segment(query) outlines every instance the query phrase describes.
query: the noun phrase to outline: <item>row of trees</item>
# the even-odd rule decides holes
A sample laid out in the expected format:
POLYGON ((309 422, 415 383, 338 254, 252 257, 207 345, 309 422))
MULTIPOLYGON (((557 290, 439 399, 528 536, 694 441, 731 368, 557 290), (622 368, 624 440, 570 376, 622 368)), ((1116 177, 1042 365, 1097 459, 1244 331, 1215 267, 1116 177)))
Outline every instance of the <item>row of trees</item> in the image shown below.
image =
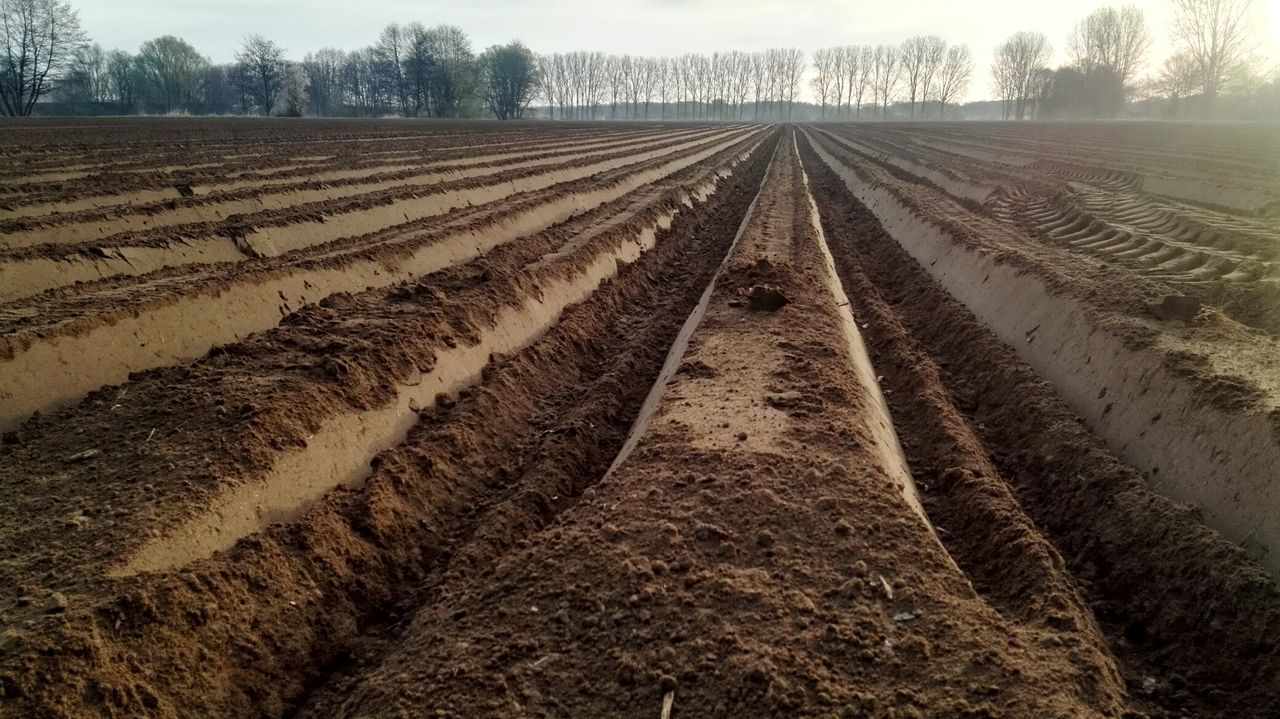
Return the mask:
MULTIPOLYGON (((1055 69, 1049 66, 1053 50, 1043 33, 1016 32, 996 49, 991 68, 991 79, 1001 101, 1004 118, 1114 118, 1122 112, 1131 98, 1156 96, 1169 100, 1176 114, 1185 114, 1184 101, 1196 100, 1196 116, 1214 116, 1219 97, 1231 81, 1244 88, 1253 74, 1249 57, 1257 43, 1249 34, 1256 9, 1253 0, 1171 0, 1174 8, 1173 38, 1177 49, 1152 77, 1139 78, 1153 39, 1142 12, 1134 6, 1098 8, 1075 25, 1067 38, 1067 63, 1055 69)), ((1266 83, 1256 79, 1253 90, 1266 83)))
POLYGON ((81 45, 71 52, 61 81, 53 94, 60 101, 75 105, 97 106, 121 114, 146 111, 164 114, 173 112, 215 114, 239 113, 301 115, 305 110, 305 79, 297 66, 285 60, 284 50, 274 43, 256 35, 250 35, 236 53, 236 63, 215 66, 186 41, 173 36, 163 36, 143 43, 135 55, 118 50, 105 51, 98 45, 81 45))
POLYGON ((29 115, 37 102, 56 82, 76 51, 84 45, 86 37, 80 25, 77 11, 64 0, 0 0, 0 52, 0 112, 6 115, 29 115))
MULTIPOLYGON (((261 114, 338 116, 476 117, 519 118, 537 97, 546 104, 548 116, 559 119, 623 118, 772 120, 793 118, 807 68, 805 55, 794 47, 653 58, 577 51, 538 56, 518 42, 492 47, 476 56, 464 31, 447 24, 429 28, 418 22, 388 25, 374 44, 352 52, 325 47, 293 63, 279 45, 258 35, 247 36, 229 64, 215 64, 182 39, 168 35, 144 42, 135 55, 88 44, 75 9, 65 0, 0 0, 0 113, 25 116, 50 95, 74 111, 129 113, 261 114)), ((1019 31, 995 49, 990 77, 1005 119, 1117 117, 1134 98, 1162 98, 1178 114, 1212 116, 1224 91, 1233 92, 1232 110, 1239 113, 1240 99, 1280 94, 1280 79, 1261 76, 1251 68, 1256 0, 1169 0, 1175 7, 1173 33, 1178 49, 1153 76, 1139 78, 1153 39, 1142 12, 1133 6, 1099 8, 1075 25, 1066 41, 1066 64, 1051 68, 1052 48, 1044 34, 1019 31)), ((947 116, 947 108, 964 94, 973 75, 973 57, 966 45, 951 45, 936 35, 920 35, 896 45, 830 47, 813 52, 810 83, 821 119, 947 116)))
POLYGON ((319 115, 357 114, 364 116, 398 114, 408 117, 462 117, 475 109, 467 104, 479 86, 480 69, 467 37, 459 28, 446 25, 428 28, 417 22, 402 25, 392 23, 384 29, 377 42, 366 48, 350 52, 329 48, 308 54, 301 63, 307 76, 312 113, 319 115))
POLYGON ((963 95, 972 77, 973 67, 972 54, 966 45, 950 45, 936 34, 911 37, 899 46, 886 45, 866 46, 854 45, 819 49, 813 53, 814 76, 811 83, 823 119, 827 119, 830 106, 832 119, 861 119, 866 99, 871 100, 868 110, 874 117, 886 117, 892 104, 901 97, 907 100, 910 117, 928 117, 928 103, 937 101, 938 117, 945 116, 946 106, 963 95))
POLYGON ((421 23, 389 24, 374 45, 351 53, 329 48, 308 54, 301 62, 290 62, 279 44, 255 34, 245 38, 230 64, 214 64, 183 39, 168 35, 144 42, 135 55, 88 43, 76 10, 65 0, 0 0, 0 113, 13 116, 31 115, 38 102, 52 97, 70 108, 100 113, 336 115, 466 117, 490 114, 501 119, 520 117, 534 97, 540 81, 537 57, 519 42, 492 47, 476 57, 465 32, 448 24, 426 29, 421 23))
POLYGON ((517 117, 528 107, 537 86, 536 57, 520 43, 492 47, 476 58, 464 33, 454 26, 440 26, 428 29, 417 23, 388 26, 374 46, 350 52, 328 48, 307 54, 300 64, 288 61, 281 46, 256 34, 246 38, 237 51, 234 64, 213 65, 186 41, 169 35, 144 43, 134 56, 118 50, 105 52, 98 45, 82 45, 72 52, 54 96, 65 103, 107 106, 123 115, 141 111, 160 113, 356 116, 465 117, 489 112, 502 119, 517 117))
POLYGON ((589 119, 603 116, 612 119, 769 120, 791 118, 799 93, 805 68, 804 54, 795 48, 777 48, 751 53, 735 51, 709 54, 687 54, 677 57, 642 57, 591 52, 573 52, 544 55, 538 59, 541 93, 552 119, 589 119))

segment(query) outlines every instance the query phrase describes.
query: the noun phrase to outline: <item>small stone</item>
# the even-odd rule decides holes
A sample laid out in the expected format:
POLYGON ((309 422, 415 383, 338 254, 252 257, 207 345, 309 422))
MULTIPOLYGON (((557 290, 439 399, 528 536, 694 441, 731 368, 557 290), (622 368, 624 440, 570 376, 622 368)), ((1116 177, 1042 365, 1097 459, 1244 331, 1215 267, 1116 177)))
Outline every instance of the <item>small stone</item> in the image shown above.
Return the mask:
POLYGON ((779 409, 791 408, 797 406, 804 399, 804 395, 797 391, 787 391, 785 392, 777 393, 766 396, 766 401, 769 405, 779 409))
POLYGON ((51 614, 64 612, 68 605, 67 597, 59 592, 53 592, 50 596, 46 611, 51 614))
POLYGON ((1153 303, 1148 306, 1151 313, 1160 320, 1189 322, 1197 317, 1203 308, 1202 304, 1196 299, 1192 297, 1179 295, 1169 295, 1164 297, 1160 303, 1153 303))

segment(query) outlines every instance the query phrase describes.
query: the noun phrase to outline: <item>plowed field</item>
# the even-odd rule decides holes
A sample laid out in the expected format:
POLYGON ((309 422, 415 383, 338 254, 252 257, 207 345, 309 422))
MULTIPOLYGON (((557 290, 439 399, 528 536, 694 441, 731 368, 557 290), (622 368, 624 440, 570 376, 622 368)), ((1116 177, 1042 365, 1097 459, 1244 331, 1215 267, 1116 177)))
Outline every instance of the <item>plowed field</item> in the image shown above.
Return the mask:
POLYGON ((1270 717, 1280 715, 1280 194, 1280 133, 1259 126, 970 124, 805 126, 186 120, 10 122, 0 144, 0 717, 1270 717))

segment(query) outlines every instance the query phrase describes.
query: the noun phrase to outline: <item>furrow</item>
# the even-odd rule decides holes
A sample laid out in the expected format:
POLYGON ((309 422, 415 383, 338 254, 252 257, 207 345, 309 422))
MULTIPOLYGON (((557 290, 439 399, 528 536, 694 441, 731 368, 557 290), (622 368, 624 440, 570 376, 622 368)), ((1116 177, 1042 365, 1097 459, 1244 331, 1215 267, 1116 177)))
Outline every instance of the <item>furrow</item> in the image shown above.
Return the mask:
MULTIPOLYGON (((327 199, 340 196, 343 191, 335 182, 361 180, 350 192, 369 192, 404 185, 431 183, 494 174, 502 171, 552 164, 566 157, 597 151, 641 145, 656 139, 698 135, 694 130, 681 133, 658 133, 592 140, 554 139, 516 143, 506 152, 495 154, 477 154, 470 147, 451 153, 446 157, 427 156, 422 162, 396 165, 380 159, 368 169, 350 170, 350 156, 341 158, 344 169, 326 171, 310 166, 305 174, 296 171, 304 167, 274 168, 273 174, 281 177, 221 183, 204 182, 188 173, 170 179, 157 189, 149 189, 151 174, 164 171, 150 167, 142 182, 125 183, 125 191, 113 194, 71 195, 77 199, 46 200, 16 197, 7 204, 15 206, 10 210, 0 210, 0 220, 75 213, 88 210, 110 210, 113 220, 130 212, 149 213, 168 200, 178 202, 187 196, 199 196, 206 202, 201 208, 219 218, 237 213, 289 206, 314 199, 327 199), (324 183, 324 190, 315 189, 318 183, 324 183)), ((236 172, 223 169, 212 177, 236 177, 236 172)), ((59 183, 57 192, 66 193, 65 183, 59 183)), ((174 217, 174 223, 185 221, 174 217)))
POLYGON ((819 139, 814 149, 920 264, 1056 387, 1078 413, 1127 460, 1157 480, 1162 493, 1201 506, 1206 522, 1232 541, 1241 542, 1272 572, 1280 571, 1280 524, 1272 468, 1280 466, 1280 433, 1270 415, 1280 394, 1266 375, 1248 369, 1248 361, 1264 367, 1272 344, 1242 337, 1228 343, 1230 326, 1218 330, 1219 345, 1211 349, 1193 339, 1184 344, 1167 334, 1154 341, 1151 316, 1136 308, 1155 298, 1131 276, 1116 277, 1103 295, 1101 283, 1113 281, 1102 271, 1092 273, 1093 290, 1071 271, 1069 256, 1039 256, 1015 235, 933 192, 898 181, 861 159, 819 139), (1223 392, 1224 381, 1248 390, 1233 397, 1223 392), (1108 294, 1116 299, 1098 307, 1090 299, 1108 294))
POLYGON ((1280 589, 1238 549, 1202 524, 1193 511, 1155 493, 1137 470, 1123 463, 1023 361, 929 275, 849 192, 843 181, 809 150, 805 154, 838 270, 864 330, 873 363, 884 375, 888 403, 925 506, 948 550, 1003 616, 1033 625, 1100 627, 1124 675, 1133 707, 1150 714, 1265 716, 1277 710, 1275 681, 1253 679, 1274 676, 1280 654, 1268 639, 1257 645, 1252 638, 1272 636, 1280 622, 1280 589))
POLYGON ((347 248, 277 260, 270 258, 239 263, 223 272, 202 269, 131 285, 105 285, 100 292, 72 297, 63 308, 57 298, 35 301, 25 309, 11 304, 8 309, 17 324, 3 336, 5 355, 0 361, 0 392, 5 393, 0 429, 11 428, 33 412, 62 407, 98 387, 123 380, 129 373, 198 357, 213 346, 236 341, 251 332, 273 327, 287 312, 338 292, 354 292, 410 279, 477 256, 519 236, 536 231, 721 154, 722 159, 745 154, 758 135, 734 136, 728 140, 634 168, 592 176, 511 202, 479 207, 437 224, 433 230, 360 240, 347 248), (193 315, 207 318, 203 323, 192 323, 193 315))
MULTIPOLYGON (((98 505, 94 522, 51 551, 68 560, 33 593, 57 587, 69 596, 69 610, 59 618, 33 613, 29 632, 7 644, 0 666, 6 697, 0 716, 97 713, 232 716, 292 713, 313 688, 340 671, 353 653, 368 650, 393 623, 431 596, 421 582, 461 564, 497 560, 564 508, 607 469, 661 364, 667 348, 732 238, 732 228, 758 183, 768 154, 756 152, 703 201, 682 207, 651 251, 639 255, 523 351, 493 360, 475 388, 423 414, 404 444, 377 456, 371 478, 359 488, 334 490, 292 524, 269 526, 226 552, 192 563, 179 572, 150 573, 117 579, 102 577, 92 559, 110 536, 149 534, 148 504, 193 495, 182 479, 201 484, 200 460, 154 475, 139 470, 158 458, 173 459, 175 436, 199 437, 218 461, 253 453, 275 435, 265 431, 247 446, 230 440, 232 429, 254 421, 237 413, 233 402, 186 407, 187 427, 159 432, 141 458, 114 465, 130 476, 113 477, 82 463, 78 481, 102 500, 113 482, 155 482, 135 499, 109 499, 112 506, 137 510, 140 516, 126 520, 98 505), (234 410, 220 419, 218 405, 234 410)), ((374 313, 444 325, 479 321, 474 300, 503 305, 510 261, 547 257, 550 246, 588 248, 569 226, 494 252, 475 268, 453 270, 411 284, 379 301, 368 293, 331 304, 336 316, 369 319, 374 313)), ((378 385, 388 368, 366 367, 377 376, 358 379, 353 375, 323 380, 348 386, 351 399, 369 395, 358 384, 378 385)), ((314 358, 354 359, 352 352, 314 346, 314 358)), ((321 338, 310 331, 315 314, 300 318, 294 339, 321 338)), ((281 407, 300 396, 287 393, 261 400, 281 407)), ((342 333, 347 342, 374 341, 379 335, 342 333)), ((403 345, 417 335, 386 328, 403 345)), ((465 327, 447 329, 463 344, 465 327)), ((1 462, 5 482, 18 481, 1 462)), ((20 446, 0 450, 30 457, 20 446)), ((163 403, 150 403, 147 412, 162 412, 163 403)), ((126 441, 120 448, 144 449, 126 441)))
POLYGON ((501 716, 512 714, 641 715, 674 689, 681 711, 692 716, 833 713, 849 708, 954 713, 975 705, 999 713, 976 694, 987 681, 1016 671, 1018 684, 1003 683, 1001 700, 1033 714, 1118 714, 1123 701, 1113 666, 1092 647, 1012 643, 1002 619, 974 593, 903 492, 900 455, 875 436, 882 416, 877 388, 866 384, 829 261, 814 221, 791 138, 785 140, 727 264, 718 272, 706 307, 634 448, 591 493, 527 545, 499 562, 483 581, 444 587, 441 598, 422 607, 385 656, 329 691, 318 692, 299 716, 379 717, 407 703, 438 715, 501 716), (574 690, 587 674, 600 677, 588 693, 574 690), (964 661, 937 664, 926 657, 943 652, 964 661), (767 288, 790 299, 782 307, 767 288))

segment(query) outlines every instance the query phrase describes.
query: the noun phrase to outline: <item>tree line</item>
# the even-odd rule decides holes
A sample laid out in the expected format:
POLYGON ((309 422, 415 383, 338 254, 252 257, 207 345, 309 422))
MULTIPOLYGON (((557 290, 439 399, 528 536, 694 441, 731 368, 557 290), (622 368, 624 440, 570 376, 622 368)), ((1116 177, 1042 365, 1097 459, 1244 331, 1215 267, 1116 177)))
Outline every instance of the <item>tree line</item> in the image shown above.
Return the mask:
POLYGON ((791 119, 798 99, 805 67, 805 55, 795 48, 777 48, 754 52, 731 51, 708 54, 686 54, 676 57, 646 57, 589 52, 554 53, 539 57, 542 98, 552 119, 656 119, 765 121, 791 119))
POLYGON ((231 64, 212 64, 182 38, 166 36, 143 43, 136 55, 117 50, 105 52, 97 45, 83 45, 71 53, 63 81, 57 85, 53 97, 68 104, 97 104, 118 113, 247 114, 294 116, 389 116, 462 118, 490 113, 501 120, 520 116, 533 98, 537 70, 534 55, 519 42, 493 47, 476 56, 465 33, 447 24, 427 29, 418 23, 388 26, 374 45, 353 52, 326 48, 307 54, 300 63, 287 60, 282 46, 255 34, 244 39, 231 64))
POLYGON ((539 86, 539 70, 536 56, 519 41, 491 47, 477 55, 463 30, 446 24, 428 28, 417 22, 388 25, 373 45, 352 52, 328 48, 309 53, 299 62, 290 61, 281 45, 259 35, 248 35, 236 49, 234 63, 214 64, 184 39, 168 35, 144 42, 135 54, 88 43, 75 10, 66 0, 0 0, 0 52, 0 113, 13 116, 30 115, 39 101, 50 99, 98 114, 232 114, 341 116, 474 117, 489 115, 502 119, 519 118, 532 101, 539 86))
POLYGON ((1017 32, 997 47, 991 66, 991 76, 1005 119, 1116 118, 1134 101, 1148 105, 1157 100, 1165 103, 1167 117, 1214 117, 1249 116, 1252 105, 1269 102, 1272 109, 1280 112, 1280 70, 1273 70, 1269 78, 1257 72, 1262 63, 1252 56, 1258 42, 1251 32, 1259 9, 1252 0, 1171 0, 1174 12, 1172 35, 1176 49, 1153 75, 1139 78, 1153 39, 1141 10, 1132 5, 1098 8, 1073 26, 1066 41, 1067 63, 1051 68, 1052 48, 1045 34, 1017 32), (1229 93, 1232 107, 1230 112, 1220 112, 1221 98, 1229 93))
POLYGON ((966 45, 950 45, 936 34, 911 37, 900 45, 854 45, 819 49, 814 52, 813 63, 815 72, 811 83, 822 119, 828 119, 828 107, 834 120, 861 119, 865 110, 870 116, 882 119, 889 117, 891 106, 896 102, 906 99, 909 117, 929 117, 930 102, 937 102, 937 117, 945 117, 947 105, 959 99, 967 89, 973 70, 972 54, 966 45))
MULTIPOLYGON (((958 106, 973 78, 974 60, 969 48, 934 35, 916 35, 899 44, 853 45, 817 49, 809 59, 796 47, 655 57, 580 51, 538 55, 517 41, 475 52, 465 31, 451 25, 389 24, 371 45, 357 50, 319 49, 294 62, 278 44, 257 34, 245 37, 231 63, 215 64, 180 37, 167 35, 144 42, 134 54, 89 43, 69 0, 0 0, 0 114, 31 115, 39 102, 56 101, 60 110, 94 114, 219 114, 522 118, 535 102, 549 119, 652 119, 772 121, 794 119, 799 105, 803 116, 837 120, 959 117, 958 106), (799 98, 807 76, 814 101, 812 109, 799 98)), ((1161 103, 1167 116, 1244 116, 1268 101, 1280 112, 1280 73, 1258 73, 1252 29, 1257 0, 1170 0, 1175 11, 1172 31, 1177 49, 1154 74, 1140 78, 1153 39, 1142 12, 1133 6, 1099 8, 1078 22, 1067 36, 1065 64, 1051 68, 1053 49, 1044 33, 1017 32, 996 48, 989 71, 1003 118, 1114 118, 1140 104, 1161 103)))

